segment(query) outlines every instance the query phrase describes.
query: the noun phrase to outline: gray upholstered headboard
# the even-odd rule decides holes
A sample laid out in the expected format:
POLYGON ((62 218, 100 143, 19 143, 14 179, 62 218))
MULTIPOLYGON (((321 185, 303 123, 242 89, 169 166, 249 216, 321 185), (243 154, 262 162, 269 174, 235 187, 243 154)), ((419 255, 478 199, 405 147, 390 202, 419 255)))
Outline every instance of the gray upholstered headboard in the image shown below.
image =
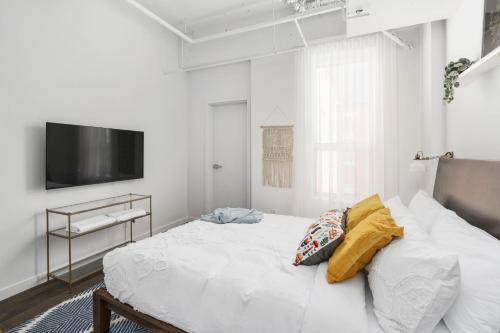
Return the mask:
POLYGON ((492 161, 471 160, 461 159, 440 159, 438 166, 434 190, 434 198, 447 208, 454 211, 471 224, 486 231, 500 240, 500 162, 492 161))

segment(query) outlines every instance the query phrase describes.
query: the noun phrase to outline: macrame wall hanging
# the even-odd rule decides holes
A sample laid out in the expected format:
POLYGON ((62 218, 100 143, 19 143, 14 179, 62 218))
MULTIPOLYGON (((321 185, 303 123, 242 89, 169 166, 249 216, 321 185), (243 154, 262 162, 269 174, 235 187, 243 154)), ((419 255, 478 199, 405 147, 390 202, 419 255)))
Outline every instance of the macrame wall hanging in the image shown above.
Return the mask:
POLYGON ((293 126, 262 126, 263 130, 263 185, 268 186, 284 188, 292 188, 293 170, 293 126))
MULTIPOLYGON (((268 186, 284 188, 291 188, 293 181, 293 136, 294 138, 293 126, 289 125, 283 126, 260 126, 263 130, 263 185, 268 186)), ((286 114, 282 113, 286 117, 286 114)))

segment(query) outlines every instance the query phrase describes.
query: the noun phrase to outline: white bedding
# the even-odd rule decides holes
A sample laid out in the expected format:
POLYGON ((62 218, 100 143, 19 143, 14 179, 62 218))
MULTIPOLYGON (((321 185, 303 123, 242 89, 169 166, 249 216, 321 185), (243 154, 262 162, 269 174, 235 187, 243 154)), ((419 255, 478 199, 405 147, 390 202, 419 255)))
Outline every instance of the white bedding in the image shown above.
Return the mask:
MULTIPOLYGON (((373 299, 368 283, 366 283, 366 289, 365 287, 366 295, 366 308, 368 319, 368 325, 370 333, 384 333, 383 329, 382 329, 377 320, 374 311, 373 303, 373 299)), ((450 333, 450 331, 445 324, 443 320, 441 320, 434 329, 431 333, 450 333)))
POLYGON ((293 266, 295 251, 312 219, 275 215, 266 215, 260 223, 248 225, 234 224, 220 225, 199 221, 195 221, 150 238, 110 252, 104 258, 105 283, 109 292, 115 297, 142 312, 189 332, 217 333, 254 332, 290 333, 297 332, 368 332, 368 321, 365 306, 365 282, 362 274, 342 283, 330 285, 326 282, 326 263, 316 266, 293 266))

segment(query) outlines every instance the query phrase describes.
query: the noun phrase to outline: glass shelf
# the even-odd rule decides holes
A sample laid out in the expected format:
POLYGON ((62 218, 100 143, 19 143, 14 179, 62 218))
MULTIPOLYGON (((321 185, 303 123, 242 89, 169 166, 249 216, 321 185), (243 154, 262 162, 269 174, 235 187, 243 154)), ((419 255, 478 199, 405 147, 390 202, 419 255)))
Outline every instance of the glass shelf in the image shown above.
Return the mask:
POLYGON ((123 244, 127 244, 134 241, 133 227, 137 219, 149 217, 149 236, 153 236, 152 213, 152 196, 140 194, 128 194, 91 201, 49 209, 46 209, 46 233, 47 255, 47 280, 54 278, 66 282, 71 286, 75 282, 84 277, 94 273, 102 268, 98 262, 94 265, 90 265, 90 269, 76 269, 72 266, 77 263, 72 261, 72 239, 77 238, 106 229, 129 223, 129 240, 123 244), (70 232, 64 227, 59 227, 53 230, 50 229, 50 218, 52 214, 57 214, 67 216, 67 225, 71 227, 74 215, 92 212, 111 207, 123 205, 122 210, 134 209, 134 203, 142 200, 148 201, 149 207, 144 215, 134 217, 126 220, 114 222, 94 229, 79 233, 70 232), (67 240, 68 250, 68 265, 63 269, 50 270, 50 243, 51 237, 59 237, 67 240))
POLYGON ((97 210, 111 207, 129 203, 137 201, 149 199, 152 195, 131 194, 127 194, 118 196, 106 198, 98 200, 81 203, 59 207, 57 208, 47 209, 48 212, 57 214, 66 215, 75 215, 97 210))
POLYGON ((53 230, 49 232, 50 235, 55 236, 66 239, 68 239, 70 235, 72 239, 80 237, 89 234, 102 230, 130 222, 135 222, 135 220, 146 217, 151 215, 150 213, 146 213, 145 215, 140 216, 129 219, 122 221, 117 221, 113 223, 94 229, 92 229, 88 231, 79 233, 71 232, 71 233, 64 227, 53 230))

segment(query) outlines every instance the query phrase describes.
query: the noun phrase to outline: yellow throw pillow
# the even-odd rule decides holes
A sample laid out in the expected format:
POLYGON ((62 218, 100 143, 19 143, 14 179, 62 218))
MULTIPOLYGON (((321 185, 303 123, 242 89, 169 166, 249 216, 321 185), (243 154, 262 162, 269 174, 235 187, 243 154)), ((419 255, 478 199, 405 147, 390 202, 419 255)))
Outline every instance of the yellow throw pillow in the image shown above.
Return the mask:
POLYGON ((395 236, 399 237, 403 236, 403 227, 399 227, 391 217, 389 208, 384 208, 370 215, 358 224, 356 228, 347 233, 345 240, 340 244, 330 258, 328 263, 327 276, 328 283, 333 283, 345 280, 351 278, 360 270, 369 263, 378 250, 389 244, 395 236))
POLYGON ((359 202, 349 209, 347 219, 347 226, 349 231, 355 228, 360 222, 366 218, 371 214, 379 210, 385 208, 378 194, 374 195, 369 197, 359 202))

